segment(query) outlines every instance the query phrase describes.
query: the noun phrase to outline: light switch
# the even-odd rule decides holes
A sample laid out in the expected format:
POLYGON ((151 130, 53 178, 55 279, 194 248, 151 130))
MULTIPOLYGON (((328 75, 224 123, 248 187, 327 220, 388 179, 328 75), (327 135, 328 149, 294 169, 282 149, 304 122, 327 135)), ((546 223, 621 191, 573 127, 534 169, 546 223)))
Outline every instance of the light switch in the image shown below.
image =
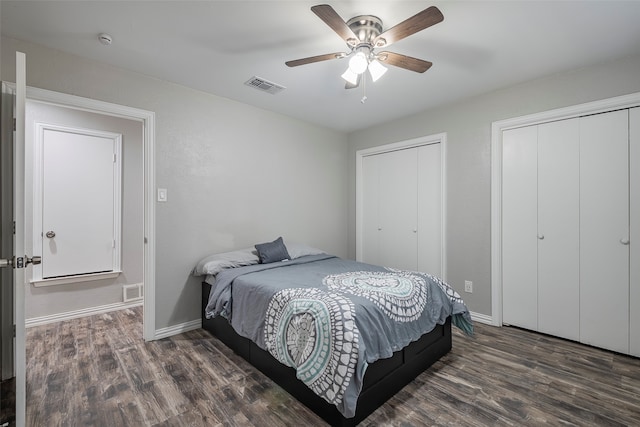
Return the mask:
POLYGON ((166 202, 167 200, 167 189, 163 188, 158 188, 157 193, 157 201, 160 202, 166 202))

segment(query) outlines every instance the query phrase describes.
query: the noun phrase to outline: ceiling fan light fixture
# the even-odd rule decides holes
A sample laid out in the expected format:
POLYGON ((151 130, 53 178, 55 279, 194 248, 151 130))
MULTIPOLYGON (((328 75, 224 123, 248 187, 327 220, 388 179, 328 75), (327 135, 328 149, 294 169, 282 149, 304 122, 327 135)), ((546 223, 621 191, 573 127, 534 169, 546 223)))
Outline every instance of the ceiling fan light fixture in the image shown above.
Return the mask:
POLYGON ((368 64, 368 60, 366 54, 362 51, 358 51, 349 61, 349 70, 353 73, 358 74, 362 74, 367 70, 368 64))
POLYGON ((356 85, 358 81, 358 76, 360 75, 353 72, 352 72, 350 68, 347 68, 347 70, 341 76, 344 80, 353 85, 356 85))
POLYGON ((375 59, 369 63, 368 69, 371 76, 373 82, 375 82, 384 75, 387 71, 387 67, 383 66, 378 60, 375 59))
POLYGON ((432 66, 431 62, 392 52, 384 52, 376 53, 375 49, 386 47, 418 32, 426 29, 443 21, 444 17, 439 9, 435 6, 429 7, 408 18, 383 32, 382 20, 374 15, 358 15, 345 22, 336 11, 328 4, 311 6, 311 10, 343 40, 347 43, 348 53, 340 52, 314 56, 285 62, 285 66, 292 67, 333 59, 340 59, 349 57, 349 68, 341 75, 347 82, 344 89, 352 89, 366 83, 366 78, 362 79, 362 74, 369 70, 372 81, 378 81, 387 70, 386 66, 394 66, 418 73, 423 73, 432 66))

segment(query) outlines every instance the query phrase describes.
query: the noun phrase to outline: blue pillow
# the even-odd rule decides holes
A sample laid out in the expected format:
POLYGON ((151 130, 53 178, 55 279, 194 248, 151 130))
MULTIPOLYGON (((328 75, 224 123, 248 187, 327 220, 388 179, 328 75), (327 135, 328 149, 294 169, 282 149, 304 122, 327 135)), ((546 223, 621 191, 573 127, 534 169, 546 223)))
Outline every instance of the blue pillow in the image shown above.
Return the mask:
POLYGON ((290 259, 290 256, 284 243, 282 237, 280 237, 272 242, 257 244, 254 246, 258 254, 259 262, 263 264, 277 262, 290 259))

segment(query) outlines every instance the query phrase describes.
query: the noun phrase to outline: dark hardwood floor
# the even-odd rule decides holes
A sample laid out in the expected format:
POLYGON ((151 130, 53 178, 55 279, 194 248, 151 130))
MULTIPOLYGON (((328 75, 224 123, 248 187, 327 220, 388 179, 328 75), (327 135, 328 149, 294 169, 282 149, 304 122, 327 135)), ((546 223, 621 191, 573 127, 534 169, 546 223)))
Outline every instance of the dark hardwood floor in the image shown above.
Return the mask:
MULTIPOLYGON (((27 330, 27 426, 324 426, 323 421, 202 329, 146 344, 142 339, 142 307, 31 328, 27 330)), ((516 425, 640 426, 640 359, 625 356, 514 328, 496 328, 476 323, 476 337, 466 337, 454 328, 453 350, 360 424, 364 426, 401 426, 450 425, 461 426, 516 425)))
POLYGON ((0 382, 0 426, 15 426, 15 384, 15 377, 8 379, 0 382))

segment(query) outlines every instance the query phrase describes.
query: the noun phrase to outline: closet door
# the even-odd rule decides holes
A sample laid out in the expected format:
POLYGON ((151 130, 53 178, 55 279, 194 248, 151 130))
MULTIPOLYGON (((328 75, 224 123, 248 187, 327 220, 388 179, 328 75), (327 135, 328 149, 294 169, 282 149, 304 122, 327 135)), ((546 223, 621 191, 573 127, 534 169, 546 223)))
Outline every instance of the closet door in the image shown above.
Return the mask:
POLYGON ((418 251, 417 270, 442 277, 442 256, 441 252, 442 244, 442 202, 441 151, 441 143, 422 146, 417 148, 418 176, 418 209, 417 213, 418 229, 418 251))
POLYGON ((629 332, 630 342, 630 354, 635 356, 640 357, 640 107, 630 109, 629 137, 630 193, 630 289, 629 297, 630 305, 630 328, 629 332))
POLYGON ((628 109, 580 118, 580 307, 580 328, 581 342, 625 353, 629 351, 629 185, 628 159, 628 109))
POLYGON ((503 131, 502 224, 502 271, 503 293, 503 319, 504 323, 534 330, 538 329, 537 308, 537 177, 537 126, 532 126, 503 131))
POLYGON ((362 231, 361 258, 363 262, 377 265, 381 265, 379 250, 380 245, 379 218, 380 191, 379 178, 379 155, 362 157, 362 169, 361 173, 362 183, 361 187, 362 195, 362 231))
POLYGON ((538 331, 573 340, 579 340, 579 292, 580 288, 579 275, 580 234, 579 211, 579 118, 542 124, 538 126, 538 276, 538 331))
POLYGON ((417 271, 417 147, 389 152, 379 155, 378 163, 379 177, 379 256, 380 264, 387 267, 417 271))

